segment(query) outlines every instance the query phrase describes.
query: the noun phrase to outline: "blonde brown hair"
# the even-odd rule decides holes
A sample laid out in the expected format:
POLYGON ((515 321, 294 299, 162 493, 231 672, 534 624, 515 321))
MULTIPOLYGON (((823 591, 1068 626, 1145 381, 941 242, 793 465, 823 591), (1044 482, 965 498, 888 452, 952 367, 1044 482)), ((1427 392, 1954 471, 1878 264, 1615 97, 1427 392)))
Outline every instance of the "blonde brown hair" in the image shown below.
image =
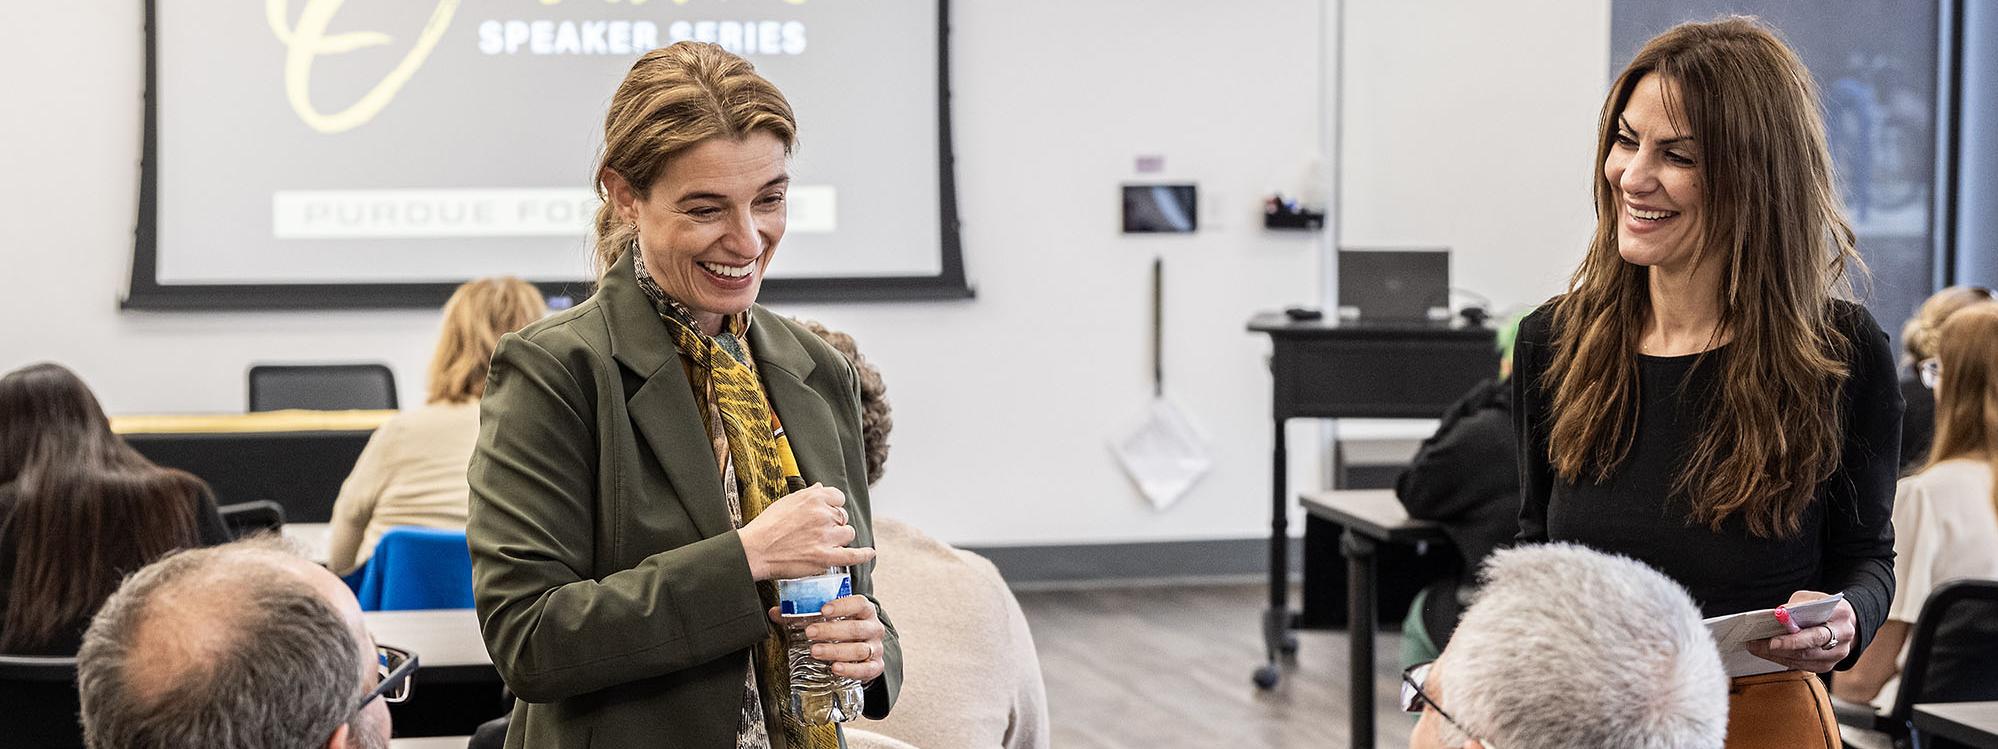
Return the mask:
POLYGON ((1905 354, 1903 362, 1904 366, 1913 366, 1922 361, 1936 356, 1939 329, 1950 316, 1959 310, 1972 305, 1993 300, 1992 291, 1982 286, 1953 286, 1938 291, 1923 302, 1916 315, 1908 320, 1901 331, 1905 354))
POLYGON ((714 44, 684 41, 646 53, 632 67, 612 97, 604 124, 604 147, 596 172, 600 204, 595 217, 595 269, 599 277, 614 265, 637 237, 636 228, 620 220, 601 176, 607 169, 621 176, 640 199, 646 196, 669 158, 710 138, 744 139, 753 132, 766 131, 783 141, 787 154, 795 144, 796 123, 789 103, 775 86, 755 72, 752 64, 714 44))
MULTIPOLYGON (((1990 463, 1994 475, 1998 475, 1998 305, 1978 304, 1962 309, 1941 324, 1935 354, 1940 363, 1941 372, 1936 391, 1935 443, 1926 467, 1953 458, 1981 458, 1990 463)), ((1993 506, 1998 508, 1998 486, 1994 486, 1993 506)))
POLYGON ((1703 424, 1672 486, 1692 503, 1692 519, 1718 529, 1725 518, 1740 513, 1752 534, 1764 538, 1794 535, 1819 483, 1830 476, 1840 460, 1842 423, 1838 402, 1853 345, 1834 326, 1832 299, 1848 287, 1847 270, 1864 271, 1836 192, 1819 96, 1807 69, 1773 31, 1748 17, 1676 26, 1648 42, 1617 78, 1601 111, 1594 187, 1598 224, 1587 255, 1554 308, 1554 359, 1540 384, 1551 396, 1550 462, 1564 479, 1606 481, 1628 454, 1637 427, 1638 345, 1649 311, 1648 270, 1619 256, 1617 190, 1602 173, 1624 109, 1639 81, 1653 73, 1664 79, 1684 129, 1699 146, 1704 218, 1694 263, 1721 263, 1719 335, 1733 336, 1703 424))
POLYGON ((492 355, 501 336, 531 324, 547 313, 544 298, 533 285, 511 276, 479 279, 461 285, 444 306, 442 330, 429 368, 427 403, 462 403, 482 397, 492 355))

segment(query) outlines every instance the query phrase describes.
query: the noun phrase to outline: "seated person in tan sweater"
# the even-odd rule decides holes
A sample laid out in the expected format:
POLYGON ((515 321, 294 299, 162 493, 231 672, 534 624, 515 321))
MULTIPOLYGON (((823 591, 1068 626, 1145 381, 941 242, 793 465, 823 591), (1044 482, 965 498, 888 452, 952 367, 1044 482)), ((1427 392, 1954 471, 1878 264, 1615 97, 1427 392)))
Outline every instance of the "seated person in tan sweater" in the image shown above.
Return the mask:
POLYGON ((479 399, 483 394, 491 355, 501 337, 541 318, 548 310, 537 288, 515 277, 477 279, 459 287, 444 307, 443 328, 429 369, 427 403, 422 408, 397 415, 375 431, 341 489, 332 512, 328 568, 345 577, 365 564, 383 534, 395 526, 419 526, 461 530, 466 527, 469 491, 466 474, 479 429, 479 399))
MULTIPOLYGON (((1050 740, 1045 690, 1031 631, 1015 597, 992 563, 981 556, 949 546, 896 519, 876 515, 874 528, 877 559, 873 579, 877 596, 896 602, 895 619, 903 644, 904 682, 893 713, 883 720, 849 724, 846 734, 850 749, 898 749, 910 745, 927 749, 1001 747, 1008 749, 1047 749, 1050 740)), ((863 437, 870 488, 882 476, 892 421, 880 372, 860 355, 851 337, 808 320, 803 323, 852 361, 860 381, 863 437)))

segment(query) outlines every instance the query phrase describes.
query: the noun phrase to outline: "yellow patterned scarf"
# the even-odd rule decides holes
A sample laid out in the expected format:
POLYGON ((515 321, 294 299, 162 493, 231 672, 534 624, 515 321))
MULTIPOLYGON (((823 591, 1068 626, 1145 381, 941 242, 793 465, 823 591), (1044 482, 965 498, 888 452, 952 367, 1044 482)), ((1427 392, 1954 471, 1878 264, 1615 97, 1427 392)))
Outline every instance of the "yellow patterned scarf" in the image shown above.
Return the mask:
MULTIPOLYGON (((739 487, 743 523, 752 520, 764 509, 787 494, 786 476, 798 476, 795 457, 754 370, 730 354, 717 341, 671 315, 661 314, 679 349, 709 378, 708 391, 722 422, 739 487)), ((771 622, 768 636, 761 642, 758 662, 761 698, 765 705, 786 705, 789 701, 789 675, 782 629, 771 622)), ((837 725, 806 726, 799 724, 779 707, 787 745, 794 749, 840 749, 837 725)), ((766 608, 777 605, 776 590, 773 582, 761 581, 756 586, 766 608)))

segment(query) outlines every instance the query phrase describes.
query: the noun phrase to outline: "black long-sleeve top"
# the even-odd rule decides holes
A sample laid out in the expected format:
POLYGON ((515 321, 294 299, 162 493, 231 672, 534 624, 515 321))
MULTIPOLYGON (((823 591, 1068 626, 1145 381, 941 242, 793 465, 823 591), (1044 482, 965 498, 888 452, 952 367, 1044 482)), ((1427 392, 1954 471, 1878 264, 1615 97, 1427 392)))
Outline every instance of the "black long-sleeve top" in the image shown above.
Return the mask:
POLYGON ((1553 353, 1552 304, 1523 320, 1515 353, 1514 392, 1522 489, 1519 539, 1524 542, 1571 541, 1650 563, 1686 587, 1707 617, 1783 605, 1795 591, 1844 592, 1858 618, 1851 655, 1838 668, 1850 668, 1883 621, 1894 591, 1892 518, 1903 406, 1887 338, 1864 307, 1835 301, 1834 322, 1853 347, 1840 403, 1844 433, 1840 464, 1802 515, 1800 532, 1785 538, 1757 538, 1739 514, 1726 518, 1718 532, 1692 520, 1689 499, 1669 489, 1697 437, 1705 399, 1715 397, 1716 382, 1729 351, 1726 345, 1701 357, 1640 357, 1636 436, 1624 461, 1608 480, 1569 482, 1556 475, 1548 459, 1549 395, 1538 386, 1553 353))
POLYGON ((1486 380, 1473 387, 1445 413, 1435 434, 1422 443, 1408 469, 1398 475, 1395 494, 1411 517, 1440 522, 1462 556, 1467 574, 1475 572, 1494 548, 1511 541, 1517 530, 1519 482, 1515 459, 1517 453, 1510 385, 1504 381, 1486 380))

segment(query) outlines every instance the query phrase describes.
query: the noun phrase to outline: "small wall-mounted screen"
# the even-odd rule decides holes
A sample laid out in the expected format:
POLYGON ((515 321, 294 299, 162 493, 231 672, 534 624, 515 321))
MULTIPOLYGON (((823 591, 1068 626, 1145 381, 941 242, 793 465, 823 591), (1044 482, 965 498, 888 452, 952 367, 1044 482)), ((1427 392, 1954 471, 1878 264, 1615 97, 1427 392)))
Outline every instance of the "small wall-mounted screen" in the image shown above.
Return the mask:
POLYGON ((1197 190, 1194 184, 1123 185, 1123 233, 1193 233, 1197 227, 1197 190))

